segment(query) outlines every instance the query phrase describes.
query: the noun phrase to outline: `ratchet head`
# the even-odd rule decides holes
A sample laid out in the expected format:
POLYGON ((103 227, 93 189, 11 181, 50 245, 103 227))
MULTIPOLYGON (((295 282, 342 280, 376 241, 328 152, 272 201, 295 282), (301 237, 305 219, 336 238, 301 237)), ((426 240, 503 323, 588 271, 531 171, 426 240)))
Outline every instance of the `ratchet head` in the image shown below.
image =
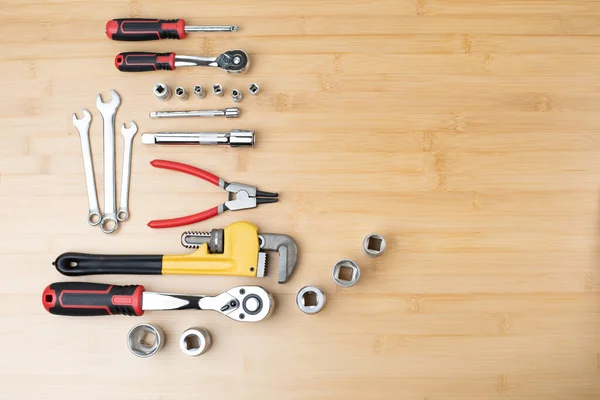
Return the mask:
POLYGON ((107 112, 111 112, 115 110, 119 107, 121 100, 119 96, 115 90, 111 90, 111 101, 106 103, 102 101, 101 93, 97 95, 96 105, 98 109, 101 113, 107 112))
POLYGON ((231 73, 241 73, 249 68, 249 57, 244 51, 240 50, 230 50, 220 55, 216 58, 216 62, 219 67, 231 73))
POLYGON ((82 112, 83 116, 81 119, 77 118, 77 114, 73 113, 72 117, 74 126, 79 130, 77 131, 83 132, 89 126, 91 122, 91 118, 92 118, 90 113, 87 109, 83 109, 82 112))
POLYGON ((236 321, 249 322, 255 322, 260 321, 269 316, 274 308, 274 301, 270 293, 260 286, 239 286, 231 289, 226 292, 232 299, 219 310, 223 314, 236 321))
POLYGON ((278 282, 279 284, 286 283, 289 279, 297 263, 298 255, 298 251, 296 243, 290 236, 282 234, 259 234, 259 245, 262 250, 274 251, 278 251, 279 255, 278 282))
POLYGON ((134 121, 129 122, 130 126, 131 127, 127 128, 125 123, 122 124, 121 128, 121 132, 124 137, 128 139, 133 138, 136 133, 137 133, 138 129, 138 128, 134 121))

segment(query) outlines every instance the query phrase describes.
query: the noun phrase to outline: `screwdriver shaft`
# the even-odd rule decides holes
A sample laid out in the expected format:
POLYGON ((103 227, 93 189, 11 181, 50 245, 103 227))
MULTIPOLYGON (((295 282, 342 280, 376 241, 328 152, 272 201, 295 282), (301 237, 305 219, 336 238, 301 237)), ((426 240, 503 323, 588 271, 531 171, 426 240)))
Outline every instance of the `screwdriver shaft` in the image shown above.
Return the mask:
POLYGON ((185 26, 184 30, 186 33, 191 32, 234 32, 238 31, 238 26, 223 26, 215 25, 213 26, 185 26))

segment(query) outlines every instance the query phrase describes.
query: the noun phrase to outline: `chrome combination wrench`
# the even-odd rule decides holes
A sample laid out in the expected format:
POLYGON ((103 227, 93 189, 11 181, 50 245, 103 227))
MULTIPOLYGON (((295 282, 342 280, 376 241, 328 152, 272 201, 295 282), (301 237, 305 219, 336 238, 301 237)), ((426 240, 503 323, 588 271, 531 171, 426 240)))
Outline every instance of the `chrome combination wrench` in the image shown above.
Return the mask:
POLYGON ((116 112, 120 104, 120 98, 116 91, 111 90, 111 102, 104 103, 100 94, 97 95, 96 105, 102 116, 103 120, 104 167, 104 210, 100 224, 101 230, 105 233, 111 234, 117 229, 118 225, 116 206, 115 157, 115 118, 116 112))
POLYGON ((129 209, 128 205, 129 189, 131 169, 132 149, 133 139, 138 130, 137 125, 131 120, 129 128, 126 128, 126 124, 122 124, 121 128, 121 132, 124 138, 123 163, 122 173, 121 188, 119 207, 117 214, 118 221, 123 222, 127 220, 129 216, 129 209))
POLYGON ((84 170, 89 204, 88 223, 93 226, 98 225, 101 221, 102 217, 100 212, 97 195, 91 151, 91 147, 89 139, 89 130, 92 118, 90 112, 86 109, 82 109, 83 117, 84 118, 78 119, 76 114, 73 112, 73 123, 79 133, 83 160, 84 170))

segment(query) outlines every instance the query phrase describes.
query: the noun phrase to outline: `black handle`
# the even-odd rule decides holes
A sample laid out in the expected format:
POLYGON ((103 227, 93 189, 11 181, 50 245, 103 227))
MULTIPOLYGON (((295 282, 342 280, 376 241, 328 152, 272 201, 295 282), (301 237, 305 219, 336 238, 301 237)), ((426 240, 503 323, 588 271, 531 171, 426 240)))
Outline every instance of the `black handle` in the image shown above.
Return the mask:
POLYGON ((133 285, 123 286, 82 282, 59 282, 48 285, 43 292, 42 301, 44 308, 49 312, 56 315, 73 316, 121 315, 138 316, 143 315, 142 302, 142 294, 145 288, 140 285, 133 285))
POLYGON ((147 275, 160 275, 162 270, 162 255, 101 255, 69 252, 60 255, 53 264, 61 274, 69 276, 78 276, 102 274, 124 274, 147 275))
POLYGON ((162 70, 175 70, 175 53, 163 53, 141 52, 125 52, 118 54, 115 58, 115 64, 116 68, 123 72, 138 72, 162 70))
POLYGON ((121 41, 144 41, 164 39, 183 39, 185 36, 185 21, 182 19, 172 19, 168 20, 160 19, 128 18, 114 19, 107 22, 105 32, 109 39, 121 41))

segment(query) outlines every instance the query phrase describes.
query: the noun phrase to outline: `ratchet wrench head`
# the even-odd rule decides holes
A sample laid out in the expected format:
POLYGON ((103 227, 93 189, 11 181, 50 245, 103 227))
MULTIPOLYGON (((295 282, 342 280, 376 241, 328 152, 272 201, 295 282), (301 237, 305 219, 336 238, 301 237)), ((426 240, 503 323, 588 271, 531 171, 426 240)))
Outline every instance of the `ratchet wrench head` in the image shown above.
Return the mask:
POLYGON ((121 102, 120 98, 116 91, 111 90, 111 101, 107 103, 103 102, 101 94, 97 94, 96 104, 97 108, 102 114, 110 112, 115 112, 119 106, 121 102))
POLYGON ((241 73, 249 68, 249 57, 244 51, 240 50, 230 50, 220 55, 216 58, 216 62, 218 66, 228 72, 233 73, 241 73))
POLYGON ((79 119, 76 113, 73 113, 72 117, 74 125, 79 132, 80 134, 85 133, 88 128, 89 128, 91 121, 92 118, 90 112, 86 109, 82 109, 83 118, 79 119))
POLYGON ((218 311, 232 319, 244 322, 255 322, 263 320, 270 315, 274 308, 274 301, 269 292, 259 286, 239 286, 231 289, 222 294, 230 295, 230 300, 219 309, 218 311))

